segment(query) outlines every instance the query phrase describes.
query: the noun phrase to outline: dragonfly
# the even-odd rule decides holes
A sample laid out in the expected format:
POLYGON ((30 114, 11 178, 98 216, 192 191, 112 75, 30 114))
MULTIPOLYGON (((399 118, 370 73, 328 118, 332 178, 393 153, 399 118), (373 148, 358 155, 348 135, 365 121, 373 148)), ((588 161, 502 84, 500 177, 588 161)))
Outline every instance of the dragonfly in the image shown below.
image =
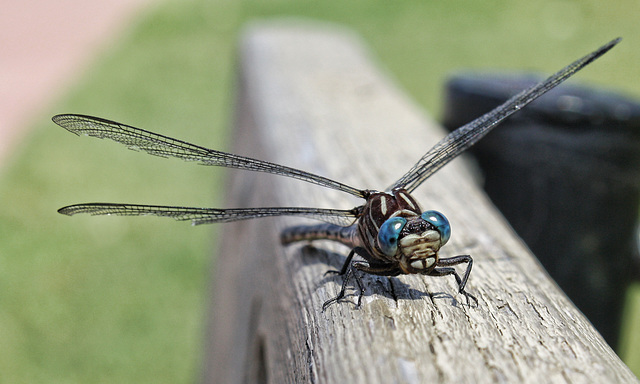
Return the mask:
POLYGON ((458 286, 458 293, 464 296, 469 307, 472 301, 478 306, 477 298, 465 290, 474 261, 470 255, 463 255, 441 258, 438 253, 451 237, 451 227, 447 218, 440 212, 433 210, 424 211, 411 193, 433 174, 478 141, 505 119, 558 85, 614 47, 621 39, 617 38, 565 67, 545 80, 519 93, 491 111, 452 132, 434 146, 409 170, 386 190, 359 189, 325 177, 291 167, 207 148, 184 141, 98 117, 75 114, 62 114, 52 117, 53 122, 75 134, 109 139, 125 145, 130 149, 162 157, 172 157, 207 165, 262 172, 289 177, 347 193, 365 200, 363 204, 348 210, 306 207, 271 207, 226 209, 115 203, 90 203, 69 205, 57 210, 62 214, 120 215, 125 216, 154 215, 190 222, 194 225, 227 222, 273 216, 299 216, 320 220, 324 223, 288 227, 281 232, 280 239, 283 245, 304 241, 327 240, 338 242, 351 248, 340 271, 329 271, 343 276, 343 282, 338 295, 324 302, 322 310, 344 298, 350 279, 354 276, 360 292, 356 307, 360 307, 364 290, 360 275, 398 276, 408 274, 435 276, 453 276, 458 286), (467 264, 462 277, 456 272, 455 265, 467 264))

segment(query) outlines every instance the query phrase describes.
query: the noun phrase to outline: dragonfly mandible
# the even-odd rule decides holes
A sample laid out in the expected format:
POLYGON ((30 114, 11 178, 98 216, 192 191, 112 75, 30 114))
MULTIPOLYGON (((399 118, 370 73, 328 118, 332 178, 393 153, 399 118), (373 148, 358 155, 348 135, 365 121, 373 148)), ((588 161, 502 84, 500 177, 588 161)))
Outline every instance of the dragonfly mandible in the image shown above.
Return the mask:
POLYGON ((155 215, 190 221, 195 225, 226 222, 272 216, 300 216, 326 221, 320 224, 289 227, 281 233, 281 243, 288 244, 299 241, 327 239, 347 245, 351 250, 338 274, 345 275, 339 295, 323 303, 323 310, 344 297, 350 278, 354 276, 360 290, 357 306, 361 305, 363 286, 357 271, 374 275, 395 276, 406 274, 419 274, 433 276, 452 276, 456 279, 459 293, 465 296, 468 306, 471 300, 478 304, 477 298, 465 290, 474 261, 469 254, 439 259, 438 252, 451 236, 451 227, 445 216, 437 211, 424 211, 410 194, 435 172, 473 145, 506 118, 547 92, 608 51, 622 39, 618 38, 570 64, 544 81, 516 95, 497 108, 452 132, 434 146, 407 172, 385 191, 359 189, 325 177, 282 165, 210 149, 183 141, 105 119, 85 115, 67 114, 56 115, 51 119, 57 124, 75 134, 111 139, 132 149, 163 157, 173 157, 208 165, 263 172, 289 177, 341 191, 365 199, 365 203, 349 210, 302 207, 276 207, 227 209, 109 203, 89 203, 66 206, 57 211, 62 214, 71 215, 84 212, 93 215, 155 215), (461 278, 454 267, 459 264, 466 264, 466 268, 461 278), (364 261, 352 260, 357 253, 364 261))

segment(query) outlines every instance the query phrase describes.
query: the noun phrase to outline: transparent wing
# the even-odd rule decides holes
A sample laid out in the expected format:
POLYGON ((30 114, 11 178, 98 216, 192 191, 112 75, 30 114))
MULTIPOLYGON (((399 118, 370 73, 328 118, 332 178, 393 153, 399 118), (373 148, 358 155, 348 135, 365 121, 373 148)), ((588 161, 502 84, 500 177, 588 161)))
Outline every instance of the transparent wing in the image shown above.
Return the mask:
POLYGON ((198 208, 174 206, 145 205, 110 203, 88 203, 67 206, 59 209, 58 212, 69 216, 80 213, 87 213, 91 215, 143 216, 149 215, 173 218, 180 221, 191 221, 193 225, 220 223, 257 218, 275 216, 300 216, 324 221, 343 226, 350 226, 355 220, 359 209, 346 210, 296 207, 248 208, 219 209, 213 208, 198 208))
POLYGON ((53 122, 77 135, 86 135, 103 139, 107 138, 125 145, 130 149, 138 151, 143 151, 156 156, 165 157, 173 157, 189 161, 195 161, 205 165, 218 166, 270 173, 290 177, 348 193, 358 197, 364 197, 366 192, 324 177, 300 170, 264 161, 223 152, 210 149, 134 127, 101 118, 83 115, 71 114, 62 114, 52 117, 53 122))
POLYGON ((529 103, 555 87, 578 71, 604 54, 619 42, 621 37, 610 42, 593 52, 572 63, 544 81, 518 94, 490 112, 463 126, 452 132, 439 142, 431 149, 404 175, 389 188, 404 188, 411 192, 434 173, 464 151, 473 145, 506 118, 519 110, 529 103))

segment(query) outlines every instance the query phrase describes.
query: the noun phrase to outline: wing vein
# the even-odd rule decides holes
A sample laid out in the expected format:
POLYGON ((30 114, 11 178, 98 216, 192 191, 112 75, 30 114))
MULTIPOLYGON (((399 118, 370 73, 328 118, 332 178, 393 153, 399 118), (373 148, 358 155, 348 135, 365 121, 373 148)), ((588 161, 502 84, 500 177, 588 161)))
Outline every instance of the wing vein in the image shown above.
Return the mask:
POLYGON ((76 204, 60 208, 58 212, 69 216, 82 213, 94 215, 143 216, 148 215, 172 218, 179 221, 191 221, 193 225, 221 223, 264 217, 281 216, 302 216, 344 226, 352 225, 356 217, 357 208, 350 210, 299 207, 234 208, 227 209, 153 205, 111 203, 87 203, 85 204, 76 204))
POLYGON ((74 114, 62 114, 54 116, 52 120, 58 125, 77 135, 85 135, 105 139, 110 139, 124 145, 133 150, 146 152, 152 155, 163 157, 173 157, 188 161, 195 161, 205 165, 218 166, 269 173, 288 177, 342 191, 358 197, 364 197, 366 192, 328 178, 297 169, 277 164, 206 148, 180 140, 109 120, 91 116, 74 114))

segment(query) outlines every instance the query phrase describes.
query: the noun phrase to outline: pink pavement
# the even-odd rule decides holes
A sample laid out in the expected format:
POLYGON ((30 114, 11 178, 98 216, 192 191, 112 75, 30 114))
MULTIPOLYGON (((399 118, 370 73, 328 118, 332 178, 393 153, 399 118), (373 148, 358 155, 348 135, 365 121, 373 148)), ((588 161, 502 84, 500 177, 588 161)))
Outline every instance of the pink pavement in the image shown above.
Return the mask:
POLYGON ((119 33, 135 20, 135 15, 150 4, 153 0, 121 0, 99 1, 73 0, 28 0, 5 2, 0 13, 0 168, 24 135, 25 131, 56 97, 62 95, 92 61, 93 57, 117 37, 119 33))

